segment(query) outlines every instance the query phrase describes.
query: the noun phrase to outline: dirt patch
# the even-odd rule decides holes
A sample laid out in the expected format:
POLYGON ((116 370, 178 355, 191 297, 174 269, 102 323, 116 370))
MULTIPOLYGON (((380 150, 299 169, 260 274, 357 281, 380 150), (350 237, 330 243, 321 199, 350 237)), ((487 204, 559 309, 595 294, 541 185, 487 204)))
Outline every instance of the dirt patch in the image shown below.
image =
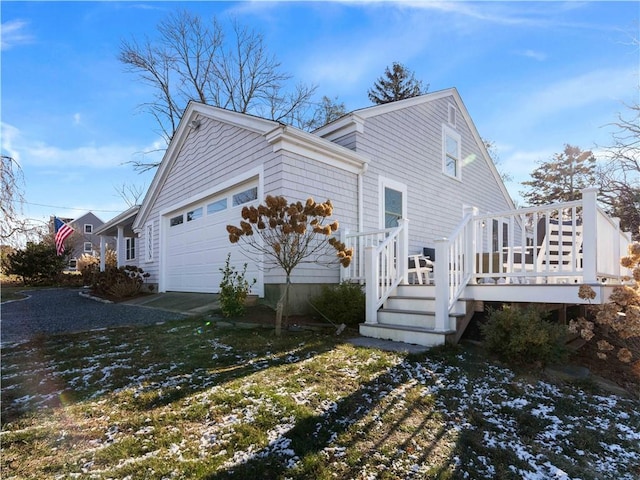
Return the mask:
POLYGON ((597 357, 597 345, 593 342, 588 342, 574 353, 571 358, 572 362, 589 368, 590 372, 596 375, 606 379, 627 390, 633 396, 640 399, 640 359, 635 355, 634 362, 628 363, 624 363, 618 360, 615 355, 608 355, 607 360, 602 360, 597 357))
MULTIPOLYGON (((264 304, 257 304, 246 307, 245 315, 240 317, 226 318, 222 316, 221 311, 214 312, 214 315, 222 319, 237 323, 249 323, 275 327, 276 319, 276 310, 269 306, 264 304)), ((286 321, 283 317, 283 328, 299 326, 326 328, 338 328, 321 317, 310 314, 304 315, 290 315, 286 321)))

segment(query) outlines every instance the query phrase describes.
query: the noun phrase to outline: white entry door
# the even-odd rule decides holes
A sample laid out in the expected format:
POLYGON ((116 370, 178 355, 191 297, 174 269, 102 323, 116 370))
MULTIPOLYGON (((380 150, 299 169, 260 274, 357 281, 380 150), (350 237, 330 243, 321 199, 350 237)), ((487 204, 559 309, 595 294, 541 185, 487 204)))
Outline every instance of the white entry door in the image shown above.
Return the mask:
POLYGON ((407 190, 406 185, 386 178, 382 178, 380 184, 380 191, 381 205, 380 220, 381 228, 393 228, 398 226, 398 220, 402 218, 407 218, 406 201, 407 190))

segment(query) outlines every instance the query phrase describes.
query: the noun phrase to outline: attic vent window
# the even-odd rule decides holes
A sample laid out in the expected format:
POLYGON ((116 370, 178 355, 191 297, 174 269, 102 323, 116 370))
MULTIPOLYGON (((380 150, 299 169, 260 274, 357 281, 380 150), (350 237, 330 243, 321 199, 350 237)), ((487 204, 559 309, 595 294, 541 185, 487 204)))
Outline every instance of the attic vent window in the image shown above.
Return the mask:
POLYGON ((457 113, 456 109, 454 105, 449 105, 448 110, 448 122, 451 126, 455 127, 456 125, 457 117, 457 113))

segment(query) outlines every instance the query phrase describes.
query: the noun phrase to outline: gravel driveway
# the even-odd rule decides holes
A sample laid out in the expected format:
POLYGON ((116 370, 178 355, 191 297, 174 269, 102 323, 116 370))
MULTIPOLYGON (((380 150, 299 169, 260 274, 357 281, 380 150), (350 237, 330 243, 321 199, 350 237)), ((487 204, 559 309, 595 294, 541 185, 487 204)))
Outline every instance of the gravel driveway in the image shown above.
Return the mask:
POLYGON ((47 289, 26 291, 27 299, 3 303, 0 307, 0 340, 2 344, 26 340, 39 334, 47 334, 82 331, 108 327, 130 325, 146 325, 178 318, 185 318, 183 314, 125 304, 106 304, 87 298, 81 297, 78 289, 53 288, 47 289))

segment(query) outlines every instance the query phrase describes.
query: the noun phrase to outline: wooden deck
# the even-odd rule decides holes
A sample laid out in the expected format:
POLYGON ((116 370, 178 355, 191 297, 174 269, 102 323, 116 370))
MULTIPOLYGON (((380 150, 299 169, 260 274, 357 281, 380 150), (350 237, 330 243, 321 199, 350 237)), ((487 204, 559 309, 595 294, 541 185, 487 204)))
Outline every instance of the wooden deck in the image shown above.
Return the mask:
POLYGON ((460 338, 478 302, 529 303, 570 305, 606 303, 615 286, 621 284, 630 273, 620 265, 620 258, 626 254, 632 235, 620 230, 618 219, 609 218, 597 205, 596 188, 584 189, 583 200, 482 215, 475 208, 468 208, 460 224, 448 238, 436 240, 432 275, 427 285, 408 285, 409 258, 416 258, 409 248, 408 222, 401 219, 397 228, 353 234, 343 240, 356 251, 354 264, 342 279, 364 282, 366 297, 366 322, 359 328, 362 335, 424 345, 437 345, 460 338), (587 300, 579 298, 579 288, 586 284, 594 290, 595 298, 587 300))

